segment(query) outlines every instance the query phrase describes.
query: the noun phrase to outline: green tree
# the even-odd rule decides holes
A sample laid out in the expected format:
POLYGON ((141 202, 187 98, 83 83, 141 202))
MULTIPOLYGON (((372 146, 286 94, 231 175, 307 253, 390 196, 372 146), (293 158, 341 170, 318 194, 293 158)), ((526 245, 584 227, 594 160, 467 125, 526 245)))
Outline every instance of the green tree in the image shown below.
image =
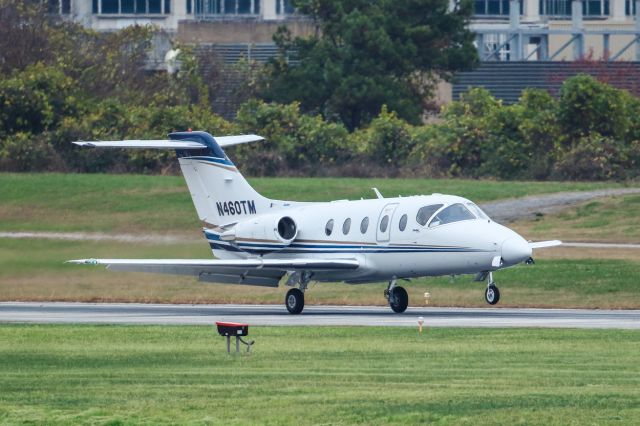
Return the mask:
POLYGON ((328 120, 340 119, 350 130, 366 124, 380 113, 383 104, 409 122, 416 123, 420 121, 426 102, 431 96, 437 77, 448 78, 455 71, 471 67, 476 60, 476 51, 472 44, 473 35, 467 28, 467 22, 471 14, 471 1, 457 2, 454 11, 449 11, 449 0, 299 0, 298 5, 301 12, 312 17, 318 25, 317 36, 293 39, 288 31, 282 28, 274 38, 281 52, 280 57, 269 64, 262 93, 265 99, 285 103, 299 101, 304 112, 320 113, 328 120), (293 55, 295 60, 289 62, 286 55, 293 55))
POLYGON ((619 140, 624 139, 629 129, 630 117, 627 113, 627 106, 630 96, 627 92, 598 81, 593 77, 586 75, 578 75, 566 80, 561 87, 560 96, 559 119, 564 131, 567 135, 566 144, 575 145, 584 137, 596 132, 604 137, 609 137, 619 140))

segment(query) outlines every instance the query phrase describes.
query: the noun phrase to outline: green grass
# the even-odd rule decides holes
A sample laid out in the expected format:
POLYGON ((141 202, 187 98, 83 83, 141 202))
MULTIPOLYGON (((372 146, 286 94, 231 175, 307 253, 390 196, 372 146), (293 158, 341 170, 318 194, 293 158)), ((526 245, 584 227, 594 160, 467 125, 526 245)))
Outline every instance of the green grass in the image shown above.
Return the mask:
POLYGON ((1 325, 0 330, 0 423, 7 424, 292 424, 542 424, 547 425, 640 424, 640 366, 637 361, 640 332, 616 330, 479 329, 429 329, 420 336, 415 329, 368 327, 297 328, 251 327, 250 336, 256 340, 252 356, 226 356, 224 341, 210 326, 41 326, 1 325))
POLYGON ((552 215, 542 216, 532 220, 526 220, 520 221, 513 225, 517 230, 530 238, 541 239, 553 237, 570 241, 587 241, 640 243, 640 195, 630 195, 594 200, 552 215))
MULTIPOLYGON (((153 245, 106 242, 83 242, 48 240, 20 240, 0 238, 0 300, 132 301, 149 302, 212 303, 282 303, 286 289, 283 285, 278 289, 198 283, 195 278, 153 274, 110 272, 101 266, 65 265, 64 260, 87 257, 160 258, 208 258, 211 252, 204 241, 198 244, 153 245)), ((502 294, 500 306, 611 308, 640 308, 640 294, 638 280, 640 273, 640 260, 608 260, 588 259, 539 259, 534 266, 523 265, 494 273, 502 294)), ((403 284, 409 292, 411 306, 424 306, 424 292, 431 293, 430 303, 439 306, 486 306, 483 297, 484 283, 473 282, 470 276, 458 276, 453 279, 449 277, 419 279, 403 284)), ((382 295, 386 283, 360 285, 313 283, 306 294, 307 304, 327 304, 382 305, 386 303, 382 295)))
MULTIPOLYGON (((0 174, 0 231, 45 231, 156 232, 192 232, 198 228, 197 217, 182 177, 167 176, 74 174, 0 174)), ((251 178, 250 183, 267 197, 303 201, 326 201, 336 199, 353 199, 374 197, 370 187, 377 187, 387 196, 426 194, 437 192, 461 195, 479 202, 526 195, 571 190, 583 190, 623 186, 615 183, 530 182, 510 182, 466 180, 318 178, 251 178)))

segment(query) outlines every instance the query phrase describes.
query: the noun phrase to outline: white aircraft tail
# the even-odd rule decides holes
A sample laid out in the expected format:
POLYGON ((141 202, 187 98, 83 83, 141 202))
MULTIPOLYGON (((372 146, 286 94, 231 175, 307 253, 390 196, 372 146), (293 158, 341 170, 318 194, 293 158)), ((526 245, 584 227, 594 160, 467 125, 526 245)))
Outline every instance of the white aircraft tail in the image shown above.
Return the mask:
POLYGON ((199 218, 206 227, 217 227, 232 223, 265 212, 273 206, 274 200, 267 199, 254 190, 223 151, 221 147, 264 140, 258 135, 244 135, 220 137, 213 137, 208 133, 199 131, 170 133, 168 140, 141 140, 82 142, 74 142, 74 144, 87 147, 157 149, 175 149, 179 160, 180 166, 193 200, 199 218))

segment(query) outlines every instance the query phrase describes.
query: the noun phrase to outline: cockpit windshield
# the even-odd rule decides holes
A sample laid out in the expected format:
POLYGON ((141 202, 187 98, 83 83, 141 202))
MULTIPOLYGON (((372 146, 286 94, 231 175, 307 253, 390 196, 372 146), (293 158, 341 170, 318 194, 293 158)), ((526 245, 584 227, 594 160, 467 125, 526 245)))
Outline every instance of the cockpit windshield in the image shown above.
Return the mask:
POLYGON ((433 214, 443 206, 443 204, 437 204, 433 205, 425 206, 419 209, 416 216, 416 220, 420 225, 425 226, 433 214))
POLYGON ((437 226, 454 222, 476 219, 476 216, 468 209, 464 205, 460 203, 456 203, 449 206, 444 209, 434 216, 434 217, 429 224, 429 227, 437 226))
POLYGON ((482 219, 489 220, 489 218, 476 204, 472 203, 467 203, 466 205, 468 209, 472 211, 478 218, 482 219))

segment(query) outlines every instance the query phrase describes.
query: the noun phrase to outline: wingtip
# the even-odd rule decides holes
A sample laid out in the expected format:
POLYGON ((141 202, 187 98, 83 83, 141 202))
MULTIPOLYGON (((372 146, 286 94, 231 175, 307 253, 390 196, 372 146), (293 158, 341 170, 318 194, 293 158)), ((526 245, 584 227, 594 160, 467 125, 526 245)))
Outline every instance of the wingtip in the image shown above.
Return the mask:
POLYGON ((72 143, 78 146, 82 147, 91 148, 95 148, 96 146, 92 142, 80 141, 73 141, 72 143))
POLYGON ((63 263, 67 264, 83 264, 94 265, 98 264, 98 261, 97 260, 92 258, 93 259, 80 259, 68 260, 63 263))

